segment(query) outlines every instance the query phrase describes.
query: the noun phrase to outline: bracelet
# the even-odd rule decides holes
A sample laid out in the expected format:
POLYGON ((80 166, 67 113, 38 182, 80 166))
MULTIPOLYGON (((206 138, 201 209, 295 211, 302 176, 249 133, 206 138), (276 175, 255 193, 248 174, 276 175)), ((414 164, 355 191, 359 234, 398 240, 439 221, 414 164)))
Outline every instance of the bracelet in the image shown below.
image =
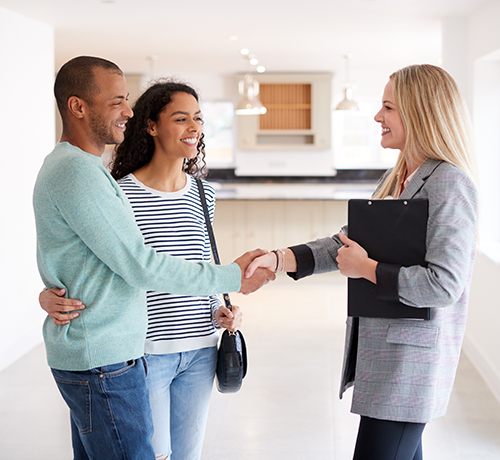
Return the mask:
POLYGON ((277 273, 278 272, 279 264, 279 257, 278 252, 279 251, 275 250, 270 251, 273 252, 276 256, 276 267, 274 271, 274 273, 277 273))
POLYGON ((282 255, 282 266, 280 272, 284 272, 285 268, 285 251, 281 249, 278 249, 282 255))

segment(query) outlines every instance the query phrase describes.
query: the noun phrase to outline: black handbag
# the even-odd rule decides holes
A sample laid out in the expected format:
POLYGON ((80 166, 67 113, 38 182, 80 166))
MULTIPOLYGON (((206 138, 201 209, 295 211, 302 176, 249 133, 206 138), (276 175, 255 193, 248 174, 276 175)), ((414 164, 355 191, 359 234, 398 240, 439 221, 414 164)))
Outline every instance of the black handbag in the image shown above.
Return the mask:
MULTIPOLYGON (((222 393, 230 393, 237 392, 241 387, 243 379, 247 372, 247 357, 246 346, 243 334, 239 330, 233 333, 225 330, 221 337, 217 355, 216 378, 218 391, 222 393)), ((197 184, 204 213, 206 226, 210 240, 215 263, 219 265, 220 261, 213 231, 208 211, 205 194, 202 183, 200 179, 196 179, 197 184)), ((223 297, 227 309, 232 310, 232 307, 229 296, 226 292, 223 297)))

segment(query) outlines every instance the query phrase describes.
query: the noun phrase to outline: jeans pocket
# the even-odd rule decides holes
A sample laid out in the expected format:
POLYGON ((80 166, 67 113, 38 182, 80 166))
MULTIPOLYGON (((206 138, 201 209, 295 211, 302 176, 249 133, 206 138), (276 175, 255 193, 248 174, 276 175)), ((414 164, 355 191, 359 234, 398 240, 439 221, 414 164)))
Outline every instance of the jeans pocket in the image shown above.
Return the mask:
POLYGON ((71 411, 71 416, 79 430, 80 434, 86 434, 92 432, 91 403, 91 390, 90 383, 86 380, 71 380, 55 374, 58 372, 53 370, 53 374, 57 385, 62 396, 71 411))
POLYGON ((118 376, 123 374, 134 368, 136 365, 136 360, 128 360, 130 361, 117 363, 115 364, 107 365, 93 369, 92 371, 99 374, 100 378, 106 378, 118 376))
POLYGON ((146 378, 148 377, 149 371, 149 367, 148 358, 150 355, 148 354, 146 354, 141 358, 144 366, 144 369, 146 378))

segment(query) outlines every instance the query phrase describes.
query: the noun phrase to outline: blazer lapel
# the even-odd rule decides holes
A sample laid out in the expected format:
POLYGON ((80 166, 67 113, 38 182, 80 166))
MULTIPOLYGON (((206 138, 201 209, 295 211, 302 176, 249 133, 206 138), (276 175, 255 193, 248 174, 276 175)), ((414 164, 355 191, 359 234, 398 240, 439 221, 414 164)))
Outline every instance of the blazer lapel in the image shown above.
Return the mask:
POLYGON ((436 160, 428 158, 422 164, 418 169, 416 173, 407 186, 400 195, 399 199, 410 199, 414 197, 423 186, 428 178, 433 172, 442 162, 441 160, 436 160))

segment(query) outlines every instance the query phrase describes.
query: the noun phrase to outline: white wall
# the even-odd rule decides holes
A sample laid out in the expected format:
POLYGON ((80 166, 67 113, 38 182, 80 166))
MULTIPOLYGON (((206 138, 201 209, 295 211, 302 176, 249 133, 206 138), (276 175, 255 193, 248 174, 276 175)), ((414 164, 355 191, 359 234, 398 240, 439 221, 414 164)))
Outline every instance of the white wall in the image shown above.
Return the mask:
POLYGON ((500 207, 497 200, 500 196, 500 182, 497 177, 500 169, 500 51, 475 60, 474 65, 474 128, 476 146, 478 157, 478 170, 482 195, 482 212, 479 235, 480 247, 481 251, 496 262, 500 264, 500 207))
POLYGON ((482 375, 500 402, 500 347, 500 265, 484 254, 490 250, 488 241, 491 236, 485 230, 495 225, 496 233, 500 232, 500 226, 497 221, 500 216, 500 209, 498 202, 500 198, 499 177, 500 140, 498 125, 500 118, 500 109, 494 106, 500 103, 500 60, 497 53, 500 48, 500 0, 491 0, 483 5, 470 16, 468 23, 468 42, 464 54, 468 56, 468 95, 473 102, 473 120, 475 128, 476 146, 480 177, 481 206, 480 237, 480 248, 475 265, 464 350, 482 375), (496 116, 497 123, 492 122, 496 116))
MULTIPOLYGON (((481 6, 475 13, 471 15, 469 22, 469 41, 468 50, 469 58, 468 73, 472 75, 474 68, 474 62, 479 59, 499 49, 500 47, 500 27, 498 27, 500 15, 500 0, 490 0, 481 6)), ((469 83, 471 92, 473 90, 474 82, 473 80, 469 83)))
POLYGON ((469 94, 468 81, 468 56, 466 51, 468 46, 468 19, 465 17, 450 17, 442 19, 442 31, 443 35, 442 48, 442 67, 453 76, 461 90, 469 105, 471 105, 469 94))
POLYGON ((0 184, 0 332, 0 371, 41 341, 41 328, 44 315, 38 306, 37 297, 42 285, 36 266, 36 238, 32 204, 32 192, 37 173, 44 158, 54 146, 54 105, 52 93, 54 74, 54 33, 52 28, 0 7, 0 54, 2 62, 2 71, 0 75, 0 129, 2 168, 0 184))
POLYGON ((500 320, 500 265, 490 259, 479 251, 476 260, 472 285, 466 335, 464 343, 464 350, 487 383, 496 397, 500 402, 500 338, 499 334, 500 320))

